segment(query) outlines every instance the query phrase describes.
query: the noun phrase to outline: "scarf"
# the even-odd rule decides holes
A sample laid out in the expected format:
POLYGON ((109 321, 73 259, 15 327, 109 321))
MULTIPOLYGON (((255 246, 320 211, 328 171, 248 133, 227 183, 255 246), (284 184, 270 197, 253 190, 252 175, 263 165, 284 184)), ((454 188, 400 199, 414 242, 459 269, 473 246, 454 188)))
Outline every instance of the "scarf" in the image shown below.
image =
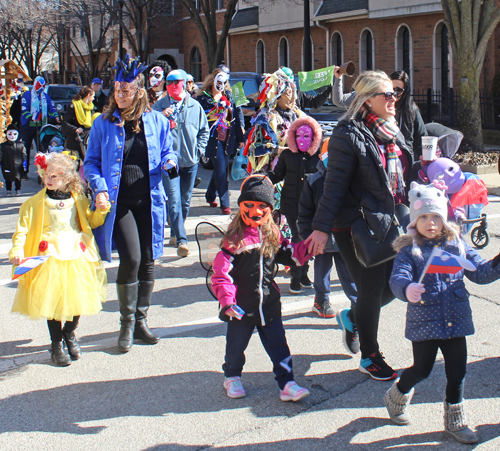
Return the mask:
POLYGON ((94 108, 94 103, 87 104, 82 100, 73 100, 72 102, 74 106, 75 112, 76 117, 79 124, 84 128, 91 128, 93 120, 92 115, 92 111, 94 108))
POLYGON ((35 87, 33 87, 31 91, 31 99, 30 112, 32 117, 31 121, 36 122, 44 122, 47 116, 47 101, 44 93, 42 92, 40 95, 36 93, 35 87))
POLYGON ((385 149, 385 155, 387 163, 386 167, 386 171, 390 182, 393 195, 400 194, 404 195, 405 189, 405 184, 403 176, 403 170, 401 162, 396 152, 400 150, 396 143, 396 136, 400 131, 395 120, 387 121, 379 117, 372 113, 368 113, 364 118, 365 124, 377 140, 382 143, 385 149))

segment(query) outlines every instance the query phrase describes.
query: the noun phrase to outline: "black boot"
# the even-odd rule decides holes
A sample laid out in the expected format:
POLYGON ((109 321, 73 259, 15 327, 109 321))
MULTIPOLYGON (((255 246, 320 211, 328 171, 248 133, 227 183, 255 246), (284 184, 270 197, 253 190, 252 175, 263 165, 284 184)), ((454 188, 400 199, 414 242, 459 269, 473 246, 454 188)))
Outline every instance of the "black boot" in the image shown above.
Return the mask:
POLYGON ((71 364, 71 360, 64 347, 62 341, 57 342, 52 342, 51 347, 51 357, 53 362, 58 366, 68 366, 71 364))
POLYGON ((70 356, 72 360, 77 360, 81 358, 81 348, 77 340, 74 332, 78 324, 79 317, 74 317, 74 320, 70 322, 67 321, 62 331, 63 338, 65 342, 70 356))
POLYGON ((146 322, 147 313, 150 305, 154 285, 154 281, 139 281, 137 304, 137 310, 135 314, 136 321, 135 325, 134 338, 139 339, 148 344, 156 344, 160 338, 149 329, 146 322))
POLYGON ((135 323, 135 315, 137 303, 138 288, 139 282, 135 282, 130 284, 116 284, 119 304, 121 316, 120 320, 121 324, 118 342, 118 347, 121 352, 127 352, 132 348, 135 323))

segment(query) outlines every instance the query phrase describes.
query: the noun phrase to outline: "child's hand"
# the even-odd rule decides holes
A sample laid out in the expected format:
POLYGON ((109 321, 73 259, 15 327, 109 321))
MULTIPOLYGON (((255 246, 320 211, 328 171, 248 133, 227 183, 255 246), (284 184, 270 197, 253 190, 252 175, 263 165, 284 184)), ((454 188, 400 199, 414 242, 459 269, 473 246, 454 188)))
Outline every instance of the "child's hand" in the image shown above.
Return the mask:
POLYGON ((412 283, 407 286, 406 291, 406 296, 410 303, 416 303, 421 300, 421 296, 425 291, 424 284, 420 283, 412 283))
POLYGON ((236 317, 237 314, 236 313, 232 308, 231 306, 230 308, 228 308, 225 312, 226 315, 233 318, 236 317))
POLYGON ((15 257, 10 260, 11 264, 18 266, 22 262, 22 258, 20 257, 15 257))
POLYGON ((96 208, 102 210, 107 208, 108 201, 109 197, 107 192, 103 191, 98 194, 95 198, 95 202, 96 208))

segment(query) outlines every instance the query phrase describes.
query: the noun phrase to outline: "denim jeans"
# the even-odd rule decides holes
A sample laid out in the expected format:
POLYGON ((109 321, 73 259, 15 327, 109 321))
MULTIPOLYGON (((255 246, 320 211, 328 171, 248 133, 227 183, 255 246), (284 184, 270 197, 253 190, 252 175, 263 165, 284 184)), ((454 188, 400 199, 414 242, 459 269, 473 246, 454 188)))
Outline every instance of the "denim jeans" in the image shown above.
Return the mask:
POLYGON ((175 236, 177 240, 177 244, 186 244, 188 241, 184 223, 188 216, 190 204, 198 167, 198 163, 190 167, 183 167, 179 168, 179 176, 175 178, 171 179, 167 175, 163 174, 163 182, 167 197, 168 216, 171 229, 171 236, 175 236))
POLYGON ((241 376, 242 371, 245 363, 245 351, 255 328, 257 328, 261 341, 266 351, 273 363, 273 370, 275 377, 280 389, 283 390, 287 382, 294 380, 292 361, 289 348, 286 340, 284 327, 281 319, 278 319, 265 326, 257 326, 240 324, 237 320, 233 320, 227 323, 226 348, 225 362, 223 365, 223 369, 225 377, 241 376))
POLYGON ((317 255, 314 259, 314 286, 316 301, 320 305, 329 300, 330 286, 330 276, 334 260, 335 263, 337 274, 343 290, 345 294, 351 302, 351 308, 354 307, 357 297, 357 291, 356 286, 349 273, 346 265, 340 253, 341 252, 329 252, 317 255))
POLYGON ((222 143, 218 142, 217 147, 217 153, 215 158, 210 158, 214 168, 210 182, 205 195, 206 199, 208 203, 215 202, 217 195, 219 196, 221 209, 230 207, 229 192, 228 176, 227 172, 229 159, 229 155, 226 154, 222 143))

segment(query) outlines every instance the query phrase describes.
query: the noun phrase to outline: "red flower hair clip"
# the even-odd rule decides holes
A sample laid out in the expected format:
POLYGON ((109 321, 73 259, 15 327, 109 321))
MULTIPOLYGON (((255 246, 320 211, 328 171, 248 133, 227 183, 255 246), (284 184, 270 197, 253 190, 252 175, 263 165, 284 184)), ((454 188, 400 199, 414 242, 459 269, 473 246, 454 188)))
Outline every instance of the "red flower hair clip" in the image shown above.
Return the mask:
POLYGON ((39 249, 41 252, 45 252, 47 250, 48 246, 48 242, 44 240, 39 242, 39 249))
POLYGON ((47 168, 46 156, 42 154, 37 154, 35 160, 35 165, 39 167, 44 170, 48 169, 47 168))

